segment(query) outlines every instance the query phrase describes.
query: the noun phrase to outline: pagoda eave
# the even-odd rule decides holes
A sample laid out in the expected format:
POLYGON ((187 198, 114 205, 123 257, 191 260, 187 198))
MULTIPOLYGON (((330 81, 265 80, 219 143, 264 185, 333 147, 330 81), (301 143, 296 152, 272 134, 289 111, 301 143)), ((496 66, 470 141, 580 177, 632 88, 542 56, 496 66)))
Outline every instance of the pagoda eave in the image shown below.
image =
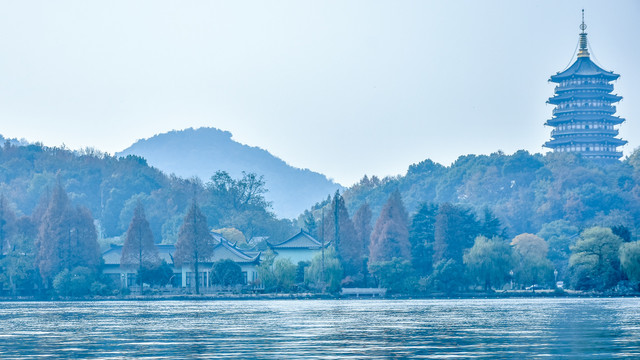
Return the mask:
POLYGON ((612 103, 618 102, 623 99, 621 96, 610 94, 599 94, 595 96, 587 93, 588 94, 567 94, 557 95, 552 97, 548 99, 548 103, 552 104, 557 105, 565 101, 588 99, 590 100, 595 99, 599 100, 608 101, 612 103))
POLYGON ((588 144, 597 143, 614 146, 616 147, 625 145, 628 141, 615 138, 605 137, 596 138, 596 137, 573 137, 569 138, 552 139, 544 144, 545 147, 553 147, 562 145, 583 144, 588 144))
POLYGON ((625 119, 619 117, 607 115, 584 115, 577 117, 573 116, 569 116, 555 117, 546 121, 544 125, 551 126, 555 126, 566 123, 572 123, 588 121, 602 121, 610 125, 618 125, 626 121, 625 119))
POLYGON ((603 78, 609 81, 614 81, 618 79, 621 75, 610 73, 588 74, 562 74, 552 75, 548 81, 555 83, 560 83, 565 80, 568 80, 574 78, 603 78))

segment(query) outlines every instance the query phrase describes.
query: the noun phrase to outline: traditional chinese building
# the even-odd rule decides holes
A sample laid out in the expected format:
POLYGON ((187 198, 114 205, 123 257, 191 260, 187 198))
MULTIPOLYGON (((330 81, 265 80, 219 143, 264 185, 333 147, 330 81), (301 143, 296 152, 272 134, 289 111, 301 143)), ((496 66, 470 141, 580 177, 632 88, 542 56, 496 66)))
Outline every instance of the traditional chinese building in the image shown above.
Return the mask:
POLYGON ((294 265, 301 261, 311 261, 315 255, 320 253, 323 247, 328 247, 328 243, 323 244, 323 243, 301 229, 300 232, 288 239, 280 243, 276 244, 267 243, 270 249, 276 254, 277 258, 288 258, 294 265))
MULTIPOLYGON (((202 260, 198 277, 203 293, 212 286, 210 280, 210 273, 215 262, 226 259, 230 259, 240 266, 242 272, 244 285, 251 285, 256 283, 258 279, 257 267, 260 263, 260 252, 245 251, 237 247, 235 243, 230 242, 218 233, 211 232, 215 243, 211 257, 202 260)), ((124 288, 130 288, 136 284, 137 268, 121 266, 122 245, 112 245, 102 255, 104 262, 103 273, 124 288)), ((173 256, 175 245, 157 245, 159 259, 165 261, 172 268, 174 275, 171 282, 172 287, 195 288, 195 274, 191 264, 184 264, 179 267, 174 266, 173 256)))
POLYGON ((554 128, 551 133, 551 140, 545 143, 544 147, 550 148, 557 152, 565 152, 580 153, 583 157, 605 159, 618 159, 622 157, 622 152, 617 149, 628 142, 617 137, 618 133, 616 126, 622 123, 626 120, 615 115, 616 107, 612 105, 623 98, 614 94, 612 81, 616 80, 620 75, 604 70, 592 61, 589 55, 586 28, 583 11, 582 25, 580 25, 579 48, 576 61, 567 69, 552 76, 549 81, 558 84, 555 89, 555 95, 547 101, 557 107, 553 110, 553 117, 544 124, 554 128))

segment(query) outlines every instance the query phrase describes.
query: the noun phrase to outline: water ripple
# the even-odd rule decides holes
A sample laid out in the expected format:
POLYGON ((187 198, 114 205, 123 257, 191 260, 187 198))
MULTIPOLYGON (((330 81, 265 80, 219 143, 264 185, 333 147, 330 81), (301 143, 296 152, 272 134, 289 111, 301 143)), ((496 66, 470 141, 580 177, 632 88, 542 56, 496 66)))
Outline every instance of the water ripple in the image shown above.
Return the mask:
POLYGON ((576 358, 637 358, 640 354, 640 301, 636 299, 472 299, 468 300, 413 300, 391 301, 386 300, 326 301, 322 300, 234 301, 80 302, 0 302, 0 359, 75 358, 119 359, 126 358, 247 358, 281 359, 286 358, 321 359, 390 358, 516 358, 527 357, 576 358))

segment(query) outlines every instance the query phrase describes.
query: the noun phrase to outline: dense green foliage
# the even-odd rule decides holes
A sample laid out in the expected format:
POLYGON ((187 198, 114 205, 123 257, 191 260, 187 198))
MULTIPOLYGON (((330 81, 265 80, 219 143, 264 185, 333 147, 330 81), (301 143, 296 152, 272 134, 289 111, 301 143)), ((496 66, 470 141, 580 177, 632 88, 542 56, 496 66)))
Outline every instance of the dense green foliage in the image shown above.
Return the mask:
POLYGON ((170 283, 171 279, 174 275, 173 271, 170 265, 164 260, 153 263, 148 263, 144 265, 138 270, 136 279, 138 284, 147 284, 153 286, 164 286, 170 283))
MULTIPOLYGON (((427 160, 410 167, 405 176, 381 179, 366 177, 342 194, 346 208, 345 214, 365 206, 372 212, 371 221, 375 225, 362 257, 369 265, 357 282, 347 273, 342 286, 389 286, 390 293, 416 291, 428 293, 502 289, 555 288, 557 280, 566 288, 607 291, 630 279, 633 288, 638 289, 638 257, 635 246, 621 244, 637 239, 640 220, 640 158, 638 150, 623 162, 587 160, 573 154, 532 155, 523 150, 511 155, 499 153, 486 156, 462 156, 448 168, 427 160), (411 216, 406 220, 394 223, 400 216, 390 216, 388 207, 392 197, 395 203, 406 204, 411 216), (405 279, 410 279, 411 285, 404 284, 405 279), (409 273, 406 263, 411 264, 409 273)), ((307 210, 299 220, 311 228, 321 221, 321 212, 332 214, 336 196, 307 210)), ((346 251, 337 245, 337 258, 341 259, 346 251)), ((352 222, 362 229, 362 220, 354 216, 352 222)), ((341 215, 341 223, 348 223, 341 215)), ((334 227, 325 227, 330 232, 334 227)))
POLYGON ((476 282, 482 284, 485 290, 489 290, 493 287, 499 287, 506 282, 509 277, 509 273, 514 264, 511 250, 508 245, 503 239, 497 238, 489 239, 481 235, 475 239, 474 244, 465 254, 463 257, 464 262, 470 274, 474 277, 476 282))
MULTIPOLYGON (((531 155, 522 151, 513 155, 463 156, 448 168, 426 161, 411 167, 406 176, 381 180, 367 177, 350 189, 318 203, 299 217, 298 224, 329 245, 323 260, 319 253, 310 263, 297 265, 264 252, 258 269, 259 281, 266 291, 288 292, 304 287, 318 291, 338 292, 341 287, 387 286, 389 293, 444 293, 536 287, 554 288, 557 280, 574 289, 605 291, 639 284, 640 254, 637 244, 640 209, 640 156, 637 151, 624 162, 593 162, 568 154, 531 155)), ((19 146, 6 143, 0 150, 0 289, 4 294, 38 293, 69 297, 113 293, 113 285, 100 275, 99 241, 106 236, 123 236, 123 264, 138 267, 138 281, 152 285, 164 285, 172 278, 168 264, 159 264, 155 242, 175 243, 174 264, 190 266, 195 273, 211 270, 198 268, 201 260, 210 256, 214 246, 210 231, 213 227, 237 239, 239 246, 254 246, 252 239, 268 236, 274 244, 292 235, 292 222, 275 218, 264 196, 267 190, 263 177, 247 172, 237 179, 224 172, 216 172, 208 183, 169 177, 147 165, 141 157, 115 158, 89 151, 78 153, 35 145, 19 146), (75 290, 80 282, 84 290, 75 290)))
POLYGON ((515 259, 514 270, 516 283, 525 284, 547 284, 551 282, 554 270, 553 265, 548 258, 548 251, 549 245, 545 240, 535 235, 525 233, 515 237, 511 242, 515 259))
POLYGON ((413 293, 417 284, 417 279, 416 277, 410 261, 395 257, 392 260, 373 262, 368 265, 372 276, 376 277, 379 281, 380 286, 387 289, 392 294, 402 294, 413 293))
POLYGON ((98 238, 109 238, 121 236, 127 231, 136 206, 140 202, 146 210, 145 214, 156 243, 175 243, 182 220, 194 195, 198 197, 203 212, 212 228, 237 228, 248 239, 254 236, 269 236, 274 240, 284 241, 294 230, 290 221, 277 219, 264 197, 267 190, 263 179, 254 173, 244 173, 237 179, 224 172, 212 170, 213 177, 205 184, 196 179, 183 179, 173 175, 169 176, 157 169, 149 166, 145 159, 136 156, 114 157, 91 149, 75 152, 62 148, 51 148, 36 144, 24 146, 17 146, 8 141, 0 149, 0 190, 17 215, 42 216, 47 204, 41 204, 41 199, 48 198, 58 183, 63 184, 71 204, 86 207, 98 223, 98 238))
MULTIPOLYGON (((195 197, 202 209, 197 218, 209 220, 197 233, 208 233, 211 228, 232 229, 237 238, 249 240, 253 237, 268 237, 275 242, 283 241, 295 232, 291 221, 276 218, 264 196, 267 191, 262 177, 252 173, 244 173, 237 179, 219 171, 205 184, 195 179, 187 180, 167 175, 147 165, 144 159, 134 156, 117 158, 89 149, 73 152, 63 148, 50 148, 37 144, 23 145, 8 140, 0 149, 0 293, 15 295, 40 295, 81 296, 77 293, 67 291, 68 277, 77 268, 87 268, 93 274, 88 286, 90 294, 113 294, 113 285, 100 274, 101 262, 99 244, 123 243, 123 265, 138 268, 138 281, 153 285, 165 285, 173 275, 167 265, 159 262, 155 245, 160 242, 174 244, 181 236, 186 240, 178 245, 177 262, 191 262, 194 258, 188 254, 189 226, 183 223, 191 202, 195 197), (57 277, 58 289, 53 285, 57 277)), ((207 256, 206 249, 198 255, 207 256)))
POLYGON ((592 288, 600 290, 610 288, 616 284, 620 279, 620 264, 619 253, 622 242, 622 239, 616 235, 608 228, 595 227, 583 231, 580 238, 572 248, 572 254, 570 258, 570 265, 573 269, 572 286, 577 289, 590 289, 592 288))
POLYGON ((499 152, 489 155, 468 155, 459 157, 451 166, 446 167, 428 160, 412 165, 404 176, 392 177, 383 179, 364 177, 359 183, 342 193, 348 209, 351 213, 367 202, 376 218, 391 193, 398 188, 409 213, 415 213, 423 203, 462 205, 480 214, 484 208, 490 209, 506 230, 507 234, 496 234, 507 238, 522 233, 537 233, 545 224, 558 220, 564 220, 581 229, 594 225, 607 226, 623 225, 632 231, 640 226, 640 161, 636 160, 639 156, 637 151, 625 161, 606 162, 584 159, 577 155, 567 153, 531 154, 521 150, 509 156, 499 152))
POLYGON ((327 291, 331 293, 334 293, 339 291, 344 274, 343 268, 334 249, 330 246, 324 253, 324 258, 322 253, 315 255, 312 260, 310 265, 305 270, 305 280, 310 287, 319 291, 327 291))
POLYGON ((292 290, 296 281, 297 266, 291 262, 288 258, 277 258, 273 252, 269 251, 265 255, 261 263, 258 268, 258 274, 261 284, 266 292, 288 292, 292 290))
POLYGON ((620 260, 622 269, 630 281, 640 282, 640 242, 636 241, 637 242, 632 242, 623 244, 620 249, 620 260))
POLYGON ((216 262, 213 265, 211 273, 211 283, 215 285, 226 286, 241 285, 243 282, 243 278, 242 271, 239 265, 233 261, 229 259, 224 259, 216 262))

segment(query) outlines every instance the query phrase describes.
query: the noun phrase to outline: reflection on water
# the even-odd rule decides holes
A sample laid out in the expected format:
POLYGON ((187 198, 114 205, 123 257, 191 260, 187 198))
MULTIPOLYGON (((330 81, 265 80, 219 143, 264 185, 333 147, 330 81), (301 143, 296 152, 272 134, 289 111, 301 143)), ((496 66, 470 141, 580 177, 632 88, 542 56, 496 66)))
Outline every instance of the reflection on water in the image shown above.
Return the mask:
POLYGON ((99 358, 103 359, 140 358, 345 358, 375 357, 380 358, 527 358, 535 356, 546 356, 552 358, 640 358, 640 299, 472 299, 467 300, 406 300, 394 301, 378 300, 213 301, 87 302, 54 302, 0 303, 0 358, 99 358))

